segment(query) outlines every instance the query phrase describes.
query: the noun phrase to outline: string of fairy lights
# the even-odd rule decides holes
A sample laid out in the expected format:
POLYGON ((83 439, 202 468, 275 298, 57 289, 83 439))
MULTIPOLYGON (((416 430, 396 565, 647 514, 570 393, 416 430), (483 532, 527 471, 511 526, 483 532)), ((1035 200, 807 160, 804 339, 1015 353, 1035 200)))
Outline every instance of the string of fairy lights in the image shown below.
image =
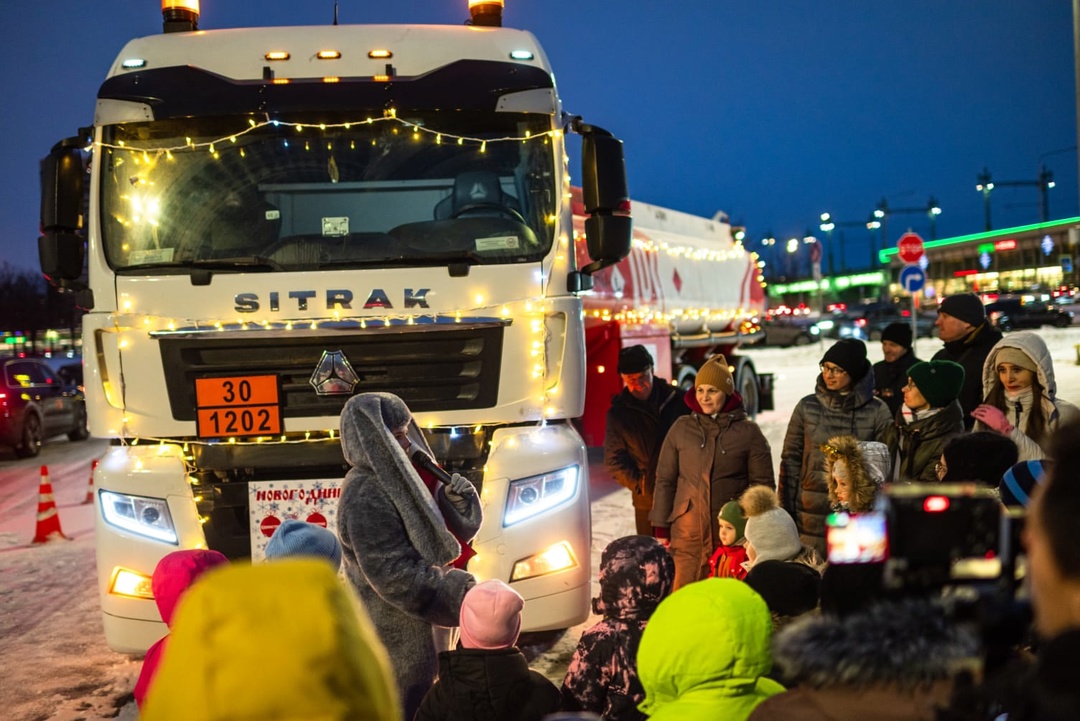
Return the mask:
MULTIPOLYGON (((155 158, 173 159, 174 154, 204 150, 217 159, 224 149, 235 148, 244 156, 243 136, 268 128, 291 128, 299 137, 310 131, 350 130, 357 126, 372 126, 382 123, 393 124, 395 133, 401 128, 418 140, 426 136, 437 144, 473 145, 483 154, 490 143, 548 141, 562 137, 561 129, 515 136, 483 138, 444 132, 398 117, 395 109, 388 109, 383 116, 339 123, 302 123, 266 118, 262 122, 249 118, 248 128, 210 140, 195 140, 187 136, 182 144, 164 147, 142 147, 122 141, 114 143, 95 141, 90 146, 100 149, 133 153, 149 164, 155 158)), ((114 320, 112 331, 121 335, 136 329, 153 334, 210 330, 219 332, 319 330, 332 325, 339 330, 342 323, 350 323, 361 329, 407 325, 460 323, 492 309, 483 305, 483 298, 476 295, 476 306, 441 314, 385 313, 375 316, 344 316, 336 310, 328 318, 278 321, 248 319, 176 319, 136 313, 129 300, 114 320), (125 322, 140 317, 142 322, 125 322)), ((120 443, 133 446, 157 444, 161 452, 179 447, 189 480, 194 486, 199 484, 193 448, 199 446, 251 446, 265 444, 296 445, 332 441, 337 438, 336 430, 294 432, 271 436, 212 438, 161 438, 139 435, 130 427, 125 408, 119 435, 120 443)), ((523 307, 529 334, 527 353, 532 362, 531 377, 541 385, 537 396, 541 426, 557 411, 550 404, 559 391, 558 374, 554 385, 548 382, 549 306, 543 297, 516 302, 523 307)), ((711 322, 736 319, 745 313, 741 310, 717 313, 708 309, 638 310, 625 306, 614 313, 607 309, 592 311, 593 318, 634 323, 670 323, 688 320, 711 322)), ((663 252, 675 258, 708 262, 725 262, 746 256, 741 246, 719 249, 634 239, 635 248, 647 253, 663 252)), ((512 316, 512 309, 506 304, 498 313, 504 318, 512 316)), ((457 426, 473 433, 483 432, 483 427, 457 426)), ((328 149, 334 150, 334 140, 326 140, 328 149)), ((128 340, 121 338, 117 344, 123 349, 128 340)), ((567 237, 559 238, 562 247, 567 244, 567 237)), ((484 424, 489 428, 510 424, 484 424)), ((305 147, 310 149, 310 140, 304 139, 305 147)), ((288 138, 281 140, 288 147, 288 138)))
MULTIPOLYGON (((86 149, 96 148, 143 153, 148 161, 150 152, 171 160, 174 153, 204 149, 215 157, 220 157, 219 149, 236 145, 237 141, 244 136, 265 128, 293 128, 299 135, 306 130, 317 130, 321 132, 387 123, 403 127, 419 140, 423 135, 431 136, 436 144, 447 142, 459 145, 471 144, 478 146, 480 153, 486 152, 488 144, 511 142, 530 142, 539 140, 544 142, 563 136, 563 131, 557 128, 537 133, 526 131, 523 135, 483 138, 457 134, 433 129, 419 123, 398 117, 396 109, 390 108, 385 111, 383 116, 333 123, 302 123, 269 118, 259 121, 249 117, 247 128, 210 140, 197 141, 187 136, 183 144, 164 147, 142 147, 122 141, 111 143, 96 140, 90 143, 86 149)), ((283 139, 287 146, 289 140, 283 139)))

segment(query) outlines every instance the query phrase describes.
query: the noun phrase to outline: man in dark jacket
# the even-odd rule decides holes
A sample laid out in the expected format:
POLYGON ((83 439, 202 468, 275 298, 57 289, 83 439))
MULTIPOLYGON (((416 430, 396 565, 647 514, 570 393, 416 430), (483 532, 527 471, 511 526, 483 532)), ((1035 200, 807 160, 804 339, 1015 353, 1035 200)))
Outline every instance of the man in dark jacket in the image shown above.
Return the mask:
POLYGON ((648 517, 652 507, 656 467, 662 443, 672 424, 680 417, 690 413, 678 390, 668 382, 653 375, 654 360, 644 345, 636 345, 622 349, 619 354, 618 370, 625 387, 614 399, 607 415, 604 448, 604 466, 616 481, 631 491, 635 512, 636 532, 641 535, 653 535, 652 526, 648 517))
POLYGON ((951 360, 963 366, 965 371, 964 385, 959 397, 966 429, 971 430, 976 420, 969 414, 983 401, 982 375, 984 361, 995 344, 1002 339, 1002 334, 990 326, 986 318, 984 305, 979 297, 971 292, 947 297, 940 302, 935 323, 944 347, 933 356, 933 360, 951 360))
POLYGON ((911 325, 907 323, 898 322, 889 324, 882 332, 881 337, 884 360, 874 363, 873 368, 875 381, 874 394, 886 403, 892 416, 896 414, 903 402, 903 389, 907 382, 907 373, 909 368, 920 361, 914 354, 911 325))

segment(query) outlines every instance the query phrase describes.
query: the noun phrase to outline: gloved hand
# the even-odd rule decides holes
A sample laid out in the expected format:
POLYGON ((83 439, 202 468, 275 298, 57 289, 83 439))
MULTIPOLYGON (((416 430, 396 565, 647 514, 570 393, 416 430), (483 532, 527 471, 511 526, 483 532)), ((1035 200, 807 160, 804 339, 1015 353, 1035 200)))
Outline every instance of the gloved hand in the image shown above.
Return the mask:
POLYGON ((1014 427, 1008 420, 1003 411, 991 405, 985 404, 980 404, 971 414, 974 418, 993 430, 1006 436, 1011 433, 1014 427))
POLYGON ((472 498, 477 497, 477 491, 470 481, 458 473, 454 473, 451 478, 450 482, 443 486, 443 491, 447 499, 454 507, 457 511, 463 515, 467 513, 472 502, 472 498))

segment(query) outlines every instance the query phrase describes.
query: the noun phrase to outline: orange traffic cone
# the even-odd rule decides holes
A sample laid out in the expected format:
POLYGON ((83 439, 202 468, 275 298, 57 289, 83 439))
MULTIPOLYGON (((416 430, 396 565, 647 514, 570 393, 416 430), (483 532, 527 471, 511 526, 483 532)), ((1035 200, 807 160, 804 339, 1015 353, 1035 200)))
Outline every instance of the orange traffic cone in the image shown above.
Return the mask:
POLYGON ((43 543, 51 540, 68 539, 62 532, 47 467, 43 465, 40 470, 41 476, 39 491, 36 532, 32 543, 43 543))
POLYGON ((82 503, 82 505, 92 504, 94 499, 94 472, 98 463, 97 459, 92 461, 91 470, 85 498, 82 503))

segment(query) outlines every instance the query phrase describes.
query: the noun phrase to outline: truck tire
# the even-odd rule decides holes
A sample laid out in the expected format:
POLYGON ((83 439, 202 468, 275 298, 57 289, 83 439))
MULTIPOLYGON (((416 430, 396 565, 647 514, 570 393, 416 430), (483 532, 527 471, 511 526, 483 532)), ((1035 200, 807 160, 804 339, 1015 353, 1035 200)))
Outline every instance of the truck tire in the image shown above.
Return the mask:
POLYGON ((693 365, 681 365, 676 372, 677 387, 683 391, 692 390, 694 386, 697 370, 693 365))
POLYGON ((759 395, 757 375, 751 363, 739 358, 736 369, 736 388, 743 400, 743 404, 748 416, 751 420, 755 419, 759 408, 759 395))

